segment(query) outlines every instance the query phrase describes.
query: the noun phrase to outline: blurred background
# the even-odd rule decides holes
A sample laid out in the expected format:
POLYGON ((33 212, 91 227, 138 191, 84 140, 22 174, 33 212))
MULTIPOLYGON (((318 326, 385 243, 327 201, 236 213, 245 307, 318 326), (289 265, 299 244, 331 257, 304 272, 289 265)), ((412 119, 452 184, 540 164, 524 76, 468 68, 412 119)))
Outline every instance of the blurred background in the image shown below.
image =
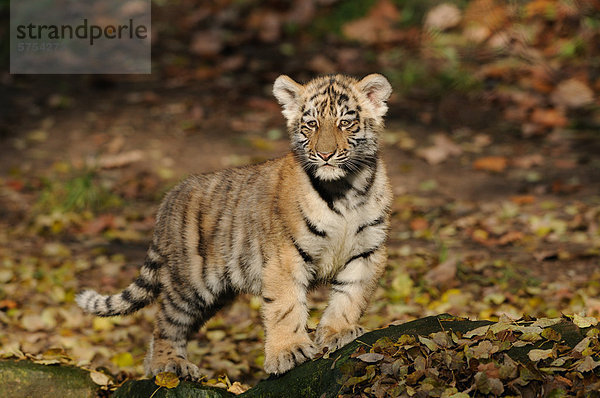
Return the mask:
MULTIPOLYGON (((394 88, 382 144, 395 193, 388 268, 363 323, 370 329, 442 312, 479 319, 583 313, 600 317, 600 0, 469 1, 397 0, 301 0, 279 1, 237 0, 156 0, 152 2, 152 75, 9 75, 8 70, 8 1, 0 1, 0 54, 3 65, 0 84, 0 354, 50 358, 103 367, 120 379, 139 376, 155 308, 147 308, 132 317, 104 319, 86 316, 74 305, 74 293, 86 286, 108 293, 124 287, 135 277, 151 236, 155 211, 164 193, 185 175, 258 162, 284 154, 288 149, 287 133, 279 107, 271 94, 272 81, 282 73, 302 82, 321 74, 344 73, 358 77, 375 72, 385 74, 394 88)), ((224 385, 234 380, 251 385, 264 376, 259 299, 245 296, 208 323, 190 345, 191 359, 199 364, 211 384, 224 385)), ((326 288, 312 295, 310 326, 315 327, 328 298, 326 288)))

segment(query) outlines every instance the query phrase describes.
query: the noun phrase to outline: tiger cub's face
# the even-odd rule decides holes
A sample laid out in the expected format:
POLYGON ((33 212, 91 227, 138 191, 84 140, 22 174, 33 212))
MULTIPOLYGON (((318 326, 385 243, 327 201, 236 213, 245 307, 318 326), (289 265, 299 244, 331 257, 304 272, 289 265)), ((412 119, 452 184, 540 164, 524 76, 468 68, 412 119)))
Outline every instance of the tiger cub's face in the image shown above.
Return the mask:
POLYGON ((376 162, 378 148, 377 141, 378 135, 383 125, 383 117, 387 110, 386 101, 391 93, 391 86, 384 76, 372 74, 359 81, 353 78, 341 75, 321 77, 302 85, 283 75, 276 79, 273 90, 274 94, 283 107, 283 113, 286 118, 291 137, 292 149, 306 171, 312 176, 325 181, 338 180, 357 173, 376 162))

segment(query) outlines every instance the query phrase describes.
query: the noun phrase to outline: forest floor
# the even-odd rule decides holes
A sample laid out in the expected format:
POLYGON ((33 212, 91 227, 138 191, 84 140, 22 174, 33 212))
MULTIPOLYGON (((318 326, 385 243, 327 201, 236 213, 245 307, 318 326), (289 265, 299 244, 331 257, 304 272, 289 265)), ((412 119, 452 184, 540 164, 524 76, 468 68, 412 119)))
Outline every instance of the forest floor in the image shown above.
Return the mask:
MULTIPOLYGON (((32 355, 55 354, 58 346, 74 361, 140 376, 155 309, 151 306, 130 317, 103 319, 84 315, 73 301, 75 293, 86 286, 107 293, 119 291, 135 278, 151 236, 155 212, 164 192, 188 173, 202 173, 280 156, 288 150, 284 121, 275 100, 261 93, 231 102, 207 90, 169 89, 140 83, 106 90, 88 88, 63 99, 69 106, 37 106, 39 93, 29 95, 31 116, 22 118, 0 145, 0 283, 0 351, 6 353, 18 350, 32 355)), ((382 148, 394 189, 393 223, 390 235, 388 269, 362 322, 370 329, 444 312, 476 319, 496 319, 500 316, 556 316, 583 312, 600 316, 600 157, 600 139, 592 132, 558 129, 543 137, 523 138, 519 133, 500 131, 493 125, 477 129, 461 127, 451 129, 406 122, 396 114, 393 99, 382 148)), ((225 373, 232 380, 252 384, 265 375, 261 369, 263 331, 259 317, 260 300, 246 295, 208 322, 190 345, 191 357, 211 379, 225 373)), ((310 326, 314 328, 326 303, 326 288, 312 294, 310 326)))

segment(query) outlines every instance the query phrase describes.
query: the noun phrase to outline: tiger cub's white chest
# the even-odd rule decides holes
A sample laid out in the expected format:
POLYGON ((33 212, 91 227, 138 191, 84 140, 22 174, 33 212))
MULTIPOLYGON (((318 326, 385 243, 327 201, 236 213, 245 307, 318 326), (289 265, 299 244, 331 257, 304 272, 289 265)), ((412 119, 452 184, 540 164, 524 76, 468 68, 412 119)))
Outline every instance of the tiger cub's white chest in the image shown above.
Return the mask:
POLYGON ((352 257, 379 247, 385 239, 386 229, 381 212, 367 206, 358 210, 350 210, 341 214, 329 213, 320 218, 318 227, 324 232, 325 236, 305 236, 306 247, 313 258, 317 279, 328 280, 334 277, 336 273, 344 267, 352 257))

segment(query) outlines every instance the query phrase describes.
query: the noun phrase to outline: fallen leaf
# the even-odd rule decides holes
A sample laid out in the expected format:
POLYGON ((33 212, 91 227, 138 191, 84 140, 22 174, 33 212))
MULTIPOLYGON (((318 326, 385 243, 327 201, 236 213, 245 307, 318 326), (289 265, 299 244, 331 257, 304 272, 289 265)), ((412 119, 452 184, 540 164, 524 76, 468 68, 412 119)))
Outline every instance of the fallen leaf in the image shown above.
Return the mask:
POLYGON ((417 155, 425 160, 430 164, 435 165, 443 162, 451 156, 456 156, 462 154, 462 149, 447 136, 444 134, 436 134, 433 138, 433 146, 428 147, 417 150, 417 155))
POLYGON ((223 48, 224 45, 222 41, 222 34, 216 31, 200 31, 193 34, 191 40, 189 51, 193 54, 203 57, 213 57, 219 54, 223 48))
POLYGON ((512 202, 519 205, 530 204, 534 203, 536 199, 535 196, 531 195, 519 195, 515 196, 512 196, 510 199, 512 202))
POLYGON ((564 106, 570 108, 579 108, 594 102, 594 92, 584 83, 574 78, 562 81, 558 84, 552 93, 550 97, 553 103, 559 106, 564 106))
POLYGON ((524 235, 521 231, 510 231, 498 238, 498 243, 501 245, 507 245, 511 243, 519 241, 523 239, 524 235))
POLYGON ((485 325, 487 326, 482 326, 467 332, 463 335, 465 338, 469 339, 476 336, 484 336, 490 329, 490 325, 485 325))
POLYGON ((574 324, 580 328, 587 328, 592 326, 596 326, 599 322, 597 318, 593 317, 583 317, 577 314, 575 314, 572 320, 574 324))
POLYGON ((541 262, 541 261, 558 259, 558 252, 555 250, 544 250, 537 252, 533 253, 534 258, 538 261, 541 262))
POLYGON ((534 362, 538 362, 538 361, 550 358, 553 356, 553 350, 551 349, 542 350, 540 349, 533 349, 528 352, 528 356, 530 360, 534 362))
POLYGON ((235 381, 227 390, 227 391, 237 395, 241 394, 245 392, 250 389, 250 386, 243 384, 239 383, 241 382, 235 381))
POLYGON ((462 17, 461 11, 456 5, 449 3, 442 3, 429 10, 425 18, 424 27, 427 29, 432 29, 440 31, 444 31, 457 26, 460 24, 462 17))
POLYGON ((357 356, 358 359, 364 362, 369 363, 373 363, 381 361, 384 357, 384 355, 379 353, 367 353, 357 356))
POLYGON ((574 193, 578 191, 582 188, 582 184, 576 183, 569 183, 564 182, 561 180, 556 180, 552 182, 552 184, 551 189, 553 193, 562 194, 570 194, 574 193))
POLYGON ((428 228, 428 224, 427 220, 421 217, 418 217, 411 220, 410 225, 411 230, 416 231, 420 231, 425 230, 428 228))
POLYGON ((452 281, 456 279, 458 259, 454 257, 452 257, 439 264, 426 273, 424 277, 427 282, 432 285, 437 287, 445 285, 452 281))
POLYGON ((531 121, 536 124, 546 127, 564 127, 567 125, 568 121, 562 110, 552 108, 548 109, 536 108, 533 112, 531 116, 531 121))
POLYGON ((157 374, 155 380, 156 385, 170 389, 175 388, 179 385, 180 381, 178 377, 175 373, 169 372, 162 372, 157 374))
POLYGON ((557 342, 561 341, 562 337, 560 333, 555 330, 551 328, 546 328, 542 331, 541 336, 548 340, 557 342))
POLYGON ((2 310, 13 309, 17 307, 17 303, 15 301, 8 299, 2 299, 4 300, 0 300, 0 310, 2 310))
POLYGON ((477 370, 486 374, 488 378, 499 378, 500 376, 500 370, 494 362, 490 362, 486 364, 482 363, 481 362, 477 368, 477 370))
POLYGON ((433 340, 422 336, 418 336, 418 340, 423 344, 431 351, 437 351, 439 347, 438 346, 433 340))
POLYGON ((529 169, 534 166, 540 166, 544 164, 544 157, 540 154, 532 154, 514 158, 511 160, 511 164, 516 167, 525 169, 529 169))
POLYGON ((124 167, 136 162, 141 161, 144 157, 144 152, 140 150, 134 150, 130 151, 117 154, 109 154, 101 156, 98 160, 98 165, 100 168, 107 169, 119 168, 124 167))
POLYGON ((591 340, 589 337, 585 337, 578 343, 577 343, 573 349, 573 351, 581 353, 589 347, 591 340))
POLYGON ((596 367, 600 366, 600 361, 595 361, 590 355, 586 356, 580 361, 576 367, 576 370, 580 372, 588 372, 594 370, 596 367))
POLYGON ((555 325, 563 321, 562 320, 561 318, 540 318, 536 320, 529 326, 537 326, 543 328, 547 328, 547 327, 555 325))
POLYGON ((488 340, 483 340, 476 346, 469 349, 472 353, 473 357, 477 359, 487 359, 495 352, 493 344, 488 340))
POLYGON ((101 372, 95 371, 90 371, 90 377, 95 384, 102 386, 108 386, 111 382, 111 380, 109 376, 101 372))
POLYGON ((395 26, 400 14, 399 10, 393 2, 389 0, 379 0, 371 9, 366 17, 358 19, 348 22, 342 26, 342 31, 345 36, 350 39, 369 44, 384 42, 388 42, 396 40, 401 32, 396 30, 395 26))
POLYGON ((129 367, 134 365, 134 360, 132 354, 128 352, 124 352, 117 354, 112 357, 111 360, 114 364, 120 368, 125 367, 129 367))
POLYGON ((505 157, 497 156, 489 156, 487 157, 483 157, 478 159, 473 163, 473 167, 477 170, 480 170, 496 172, 503 172, 507 166, 508 161, 505 157))

